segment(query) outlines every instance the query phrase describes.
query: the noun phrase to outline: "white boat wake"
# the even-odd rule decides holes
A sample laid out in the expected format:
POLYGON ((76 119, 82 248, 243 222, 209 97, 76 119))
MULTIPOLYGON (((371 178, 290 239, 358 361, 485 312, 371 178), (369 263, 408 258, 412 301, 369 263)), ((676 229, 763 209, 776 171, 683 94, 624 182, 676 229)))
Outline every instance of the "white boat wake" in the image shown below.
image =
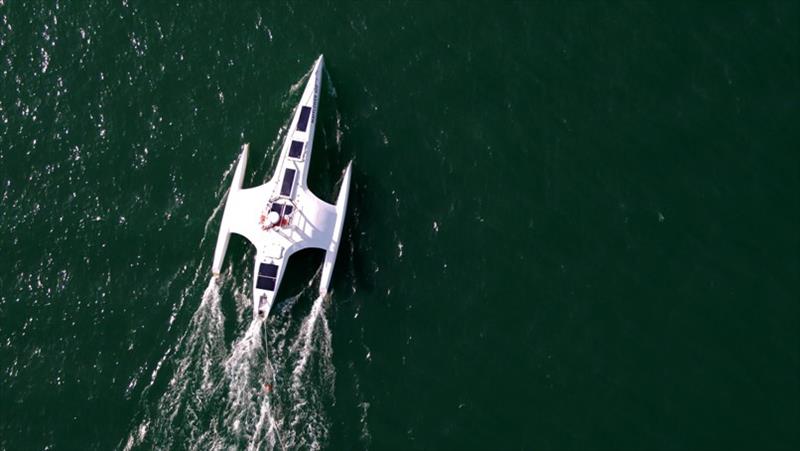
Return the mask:
POLYGON ((288 382, 288 389, 286 395, 288 399, 288 426, 283 436, 285 446, 291 449, 321 449, 328 440, 330 425, 325 409, 334 403, 335 371, 332 359, 332 336, 326 315, 328 301, 328 297, 319 296, 314 301, 311 311, 303 320, 298 332, 289 345, 284 348, 286 360, 293 361, 293 365, 285 365, 286 370, 283 376, 288 382))
MULTIPOLYGON (((191 424, 193 429, 198 426, 221 372, 218 363, 224 354, 224 318, 221 311, 219 286, 216 280, 212 278, 203 294, 201 302, 191 320, 186 332, 179 341, 172 359, 174 370, 163 395, 159 399, 155 408, 156 415, 150 418, 146 409, 144 419, 140 424, 129 436, 124 448, 128 450, 144 442, 149 437, 162 437, 164 448, 171 448, 175 439, 181 438, 174 431, 183 429, 183 424, 191 424)), ((166 355, 159 362, 153 375, 154 381, 164 359, 166 355)), ((152 382, 143 393, 142 398, 146 397, 153 384, 152 382)))
POLYGON ((332 360, 332 334, 326 317, 328 300, 320 295, 315 299, 310 311, 301 321, 292 320, 291 308, 300 298, 307 299, 311 287, 286 301, 284 306, 267 325, 261 320, 255 319, 226 353, 224 342, 224 319, 220 306, 220 285, 212 279, 203 294, 201 302, 171 359, 175 368, 163 394, 151 409, 145 407, 145 417, 130 433, 123 447, 126 451, 132 449, 186 447, 192 449, 322 449, 329 438, 330 424, 326 410, 333 403, 335 372, 332 360))

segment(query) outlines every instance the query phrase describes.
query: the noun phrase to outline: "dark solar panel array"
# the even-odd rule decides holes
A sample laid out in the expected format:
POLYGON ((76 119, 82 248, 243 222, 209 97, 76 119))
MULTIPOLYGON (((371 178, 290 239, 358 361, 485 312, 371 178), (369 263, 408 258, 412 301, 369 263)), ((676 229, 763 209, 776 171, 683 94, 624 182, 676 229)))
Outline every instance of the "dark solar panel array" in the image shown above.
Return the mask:
POLYGON ((261 263, 259 267, 259 276, 263 276, 276 277, 278 269, 278 265, 267 263, 261 263))
POLYGON ((283 215, 285 216, 289 216, 292 212, 293 210, 293 206, 291 205, 286 205, 284 209, 283 215))
POLYGON ((273 264, 265 263, 260 263, 259 269, 258 278, 256 282, 256 287, 259 289, 273 291, 275 287, 278 270, 278 266, 273 264))
POLYGON ((256 284, 257 288, 263 290, 274 291, 276 280, 275 278, 259 277, 256 284))
POLYGON ((281 196, 290 196, 292 191, 294 181, 296 173, 296 169, 287 168, 285 171, 281 189, 281 196))
POLYGON ((302 106, 297 126, 297 130, 306 132, 311 112, 311 108, 306 106, 302 106))
POLYGON ((282 204, 275 202, 274 202, 271 207, 270 211, 273 212, 277 212, 280 216, 281 212, 282 204))
POLYGON ((302 153, 304 143, 300 141, 293 140, 290 147, 289 152, 289 156, 293 158, 300 158, 300 157, 302 153))

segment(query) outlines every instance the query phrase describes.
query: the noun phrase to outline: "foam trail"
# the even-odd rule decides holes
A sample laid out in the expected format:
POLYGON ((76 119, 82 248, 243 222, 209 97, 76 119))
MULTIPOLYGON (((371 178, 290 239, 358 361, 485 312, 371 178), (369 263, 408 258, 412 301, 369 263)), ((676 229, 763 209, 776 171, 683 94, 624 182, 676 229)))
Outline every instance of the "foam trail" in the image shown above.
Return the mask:
POLYGON ((201 413, 207 408, 206 403, 213 391, 220 374, 217 363, 224 354, 224 334, 223 325, 224 319, 220 306, 219 284, 212 278, 203 294, 201 302, 194 314, 186 331, 179 341, 174 355, 175 369, 164 394, 159 399, 155 412, 152 416, 146 414, 144 420, 129 437, 124 449, 128 450, 141 444, 148 437, 165 448, 173 448, 173 439, 179 443, 186 439, 191 439, 201 413), (186 426, 190 428, 187 435, 186 426))
POLYGON ((235 341, 223 364, 223 376, 214 389, 214 393, 222 397, 223 403, 218 407, 219 411, 212 412, 212 425, 204 431, 192 445, 195 449, 242 449, 244 443, 249 442, 259 420, 258 399, 264 395, 263 390, 264 367, 259 359, 263 353, 262 336, 263 322, 255 318, 239 339, 235 341))
POLYGON ((227 429, 237 435, 247 436, 256 424, 256 414, 255 407, 257 399, 262 390, 258 390, 263 386, 258 369, 262 369, 258 357, 263 348, 261 335, 262 321, 255 319, 251 323, 243 337, 235 343, 228 358, 225 362, 225 373, 228 386, 228 395, 224 420, 227 429))
POLYGON ((300 448, 321 449, 327 440, 330 426, 325 415, 326 401, 332 400, 334 389, 335 372, 332 361, 331 333, 326 316, 327 296, 319 296, 315 300, 310 313, 303 321, 297 338, 290 347, 290 351, 298 357, 291 374, 291 384, 290 389, 292 416, 290 430, 286 441, 289 448, 300 448))
POLYGON ((293 348, 300 347, 300 358, 297 364, 293 370, 293 385, 298 384, 300 379, 305 371, 309 358, 312 354, 313 336, 317 322, 321 316, 323 321, 323 326, 327 331, 327 335, 331 335, 327 326, 327 322, 324 316, 323 310, 325 303, 325 296, 319 296, 314 302, 312 309, 308 317, 304 321, 300 331, 300 335, 293 348))
POLYGON ((259 416, 252 439, 248 442, 247 450, 257 450, 263 448, 263 441, 261 438, 262 431, 266 422, 269 422, 269 428, 266 433, 267 447, 270 448, 274 448, 278 438, 277 432, 279 427, 271 413, 271 403, 268 397, 265 396, 261 404, 259 411, 259 416))
POLYGON ((282 307, 273 311, 265 335, 266 342, 260 382, 272 384, 272 392, 261 397, 258 418, 252 435, 247 446, 247 450, 270 449, 291 449, 283 439, 283 434, 288 434, 291 440, 292 432, 284 430, 285 424, 283 412, 285 402, 292 406, 296 401, 291 390, 287 390, 279 384, 279 380, 289 378, 284 373, 289 359, 293 356, 292 347, 297 338, 292 336, 292 331, 295 327, 289 313, 292 308, 312 287, 314 280, 318 280, 320 269, 301 292, 285 300, 282 307))
POLYGON ((235 342, 224 364, 224 378, 215 392, 226 393, 226 401, 217 414, 218 419, 211 428, 202 434, 193 446, 197 449, 276 449, 279 444, 281 449, 286 449, 281 440, 280 430, 282 425, 278 393, 264 388, 266 384, 275 385, 275 372, 263 345, 263 321, 254 320, 240 339, 235 342))
MULTIPOLYGON (((269 393, 265 393, 262 398, 260 406, 258 419, 256 423, 254 432, 247 446, 247 450, 258 450, 263 448, 274 449, 279 445, 281 449, 287 449, 281 439, 280 430, 282 424, 280 412, 280 401, 269 393), (262 434, 265 426, 268 427, 262 439, 262 434)), ((268 355, 265 355, 264 365, 265 375, 262 381, 268 381, 274 385, 275 383, 275 372, 268 355)))
POLYGON ((324 69, 324 73, 326 77, 326 83, 328 87, 328 92, 332 97, 336 98, 337 96, 337 92, 335 88, 335 86, 331 77, 328 71, 327 70, 327 66, 325 66, 324 69))
POLYGON ((293 95, 299 91, 301 87, 304 87, 307 80, 314 68, 313 64, 306 73, 295 83, 291 85, 289 90, 287 94, 287 98, 293 95))

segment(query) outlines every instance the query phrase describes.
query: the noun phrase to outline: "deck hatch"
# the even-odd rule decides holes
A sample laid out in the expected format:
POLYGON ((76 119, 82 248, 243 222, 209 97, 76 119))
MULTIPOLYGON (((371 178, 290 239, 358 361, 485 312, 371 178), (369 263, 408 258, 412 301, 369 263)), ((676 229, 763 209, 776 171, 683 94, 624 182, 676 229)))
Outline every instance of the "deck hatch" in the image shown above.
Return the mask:
POLYGON ((278 266, 270 263, 260 263, 259 268, 256 284, 257 289, 273 291, 275 287, 278 270, 278 266))
POLYGON ((303 106, 301 109, 299 119, 298 118, 297 130, 305 132, 307 129, 311 111, 311 107, 303 106))
POLYGON ((281 196, 290 196, 292 192, 296 171, 295 169, 287 168, 285 171, 282 184, 281 191, 281 196))
POLYGON ((259 276, 263 276, 276 277, 278 270, 278 266, 274 264, 266 263, 261 263, 259 267, 259 276))
POLYGON ((291 143, 289 151, 289 157, 295 158, 299 158, 302 154, 304 142, 293 140, 291 143))
POLYGON ((263 290, 273 291, 276 283, 276 279, 271 277, 258 277, 256 285, 257 288, 263 290))

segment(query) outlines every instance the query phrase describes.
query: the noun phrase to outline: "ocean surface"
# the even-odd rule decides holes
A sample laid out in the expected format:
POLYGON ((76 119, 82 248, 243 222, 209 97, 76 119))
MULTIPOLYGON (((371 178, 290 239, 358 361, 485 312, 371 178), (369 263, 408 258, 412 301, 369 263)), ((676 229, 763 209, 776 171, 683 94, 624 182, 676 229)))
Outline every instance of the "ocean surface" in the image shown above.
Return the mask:
POLYGON ((800 5, 796 2, 402 2, 0 1, 0 450, 259 449, 670 449, 797 449, 800 445, 800 5), (253 324, 250 287, 254 250, 243 238, 233 237, 219 282, 210 281, 211 256, 232 171, 244 142, 251 145, 245 186, 257 185, 269 178, 312 63, 322 53, 326 64, 309 184, 324 199, 333 200, 347 162, 355 161, 349 209, 330 299, 316 298, 322 252, 294 255, 268 322, 253 324))

